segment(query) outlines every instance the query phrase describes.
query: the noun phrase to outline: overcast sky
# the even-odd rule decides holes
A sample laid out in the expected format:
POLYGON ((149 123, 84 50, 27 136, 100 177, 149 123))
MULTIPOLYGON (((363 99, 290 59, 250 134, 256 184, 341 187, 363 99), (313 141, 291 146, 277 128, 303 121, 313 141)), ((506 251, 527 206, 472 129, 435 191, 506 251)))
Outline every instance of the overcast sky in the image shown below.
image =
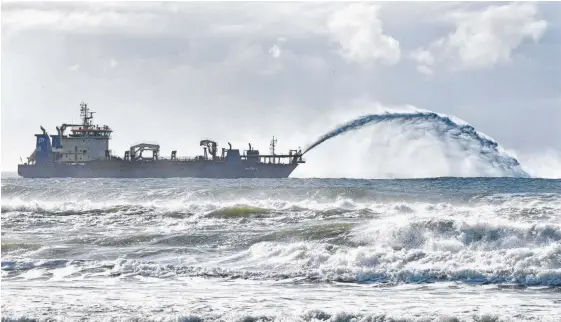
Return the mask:
MULTIPOLYGON (((80 101, 86 101, 95 113, 97 123, 110 125, 114 130, 111 149, 120 156, 130 145, 146 141, 159 143, 165 156, 176 148, 181 156, 200 154, 199 139, 206 138, 217 140, 220 148, 231 142, 235 147, 246 148, 248 141, 261 150, 268 151, 268 142, 274 134, 281 150, 303 147, 338 124, 378 108, 408 105, 458 117, 494 139, 535 173, 544 176, 561 176, 561 3, 402 2, 372 3, 255 3, 149 2, 31 3, 2 2, 2 86, 2 171, 15 171, 20 157, 25 159, 34 149, 34 135, 42 124, 51 134, 62 122, 78 121, 80 101)), ((385 177, 429 166, 417 163, 416 155, 424 153, 401 141, 385 151, 372 150, 369 140, 373 135, 382 135, 379 130, 358 132, 326 143, 306 156, 308 163, 296 169, 295 176, 326 176, 385 177), (384 169, 398 161, 391 158, 399 158, 400 168, 384 169)), ((441 169, 431 169, 426 175, 453 175, 441 169)))

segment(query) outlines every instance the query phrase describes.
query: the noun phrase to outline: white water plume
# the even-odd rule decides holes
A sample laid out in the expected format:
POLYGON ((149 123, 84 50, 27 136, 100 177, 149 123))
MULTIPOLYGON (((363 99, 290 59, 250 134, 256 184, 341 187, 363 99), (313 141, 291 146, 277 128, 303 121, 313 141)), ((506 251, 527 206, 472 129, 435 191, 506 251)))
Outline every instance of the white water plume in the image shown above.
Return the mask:
POLYGON ((540 153, 524 154, 526 153, 513 153, 521 162, 523 169, 533 177, 553 179, 561 179, 561 151, 558 152, 554 150, 547 150, 540 153))
POLYGON ((474 127, 459 119, 424 110, 412 109, 402 111, 389 111, 373 114, 367 114, 338 126, 320 137, 306 148, 308 166, 313 168, 307 176, 379 178, 414 178, 452 176, 461 177, 525 177, 529 176, 521 167, 517 159, 508 154, 491 138, 475 130, 474 127), (312 165, 313 159, 332 160, 323 165, 312 165), (337 154, 332 150, 337 141, 337 154), (333 155, 337 155, 337 162, 333 162, 333 155), (344 133, 344 142, 340 137, 344 133), (323 144, 330 139, 330 144, 323 144), (346 148, 340 147, 344 143, 346 148))

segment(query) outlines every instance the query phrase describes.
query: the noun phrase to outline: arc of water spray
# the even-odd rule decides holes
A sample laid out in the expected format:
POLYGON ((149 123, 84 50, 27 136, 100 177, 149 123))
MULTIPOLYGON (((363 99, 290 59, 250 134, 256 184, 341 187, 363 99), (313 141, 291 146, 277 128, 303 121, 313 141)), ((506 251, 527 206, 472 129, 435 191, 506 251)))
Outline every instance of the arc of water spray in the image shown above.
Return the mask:
POLYGON ((468 140, 477 143, 479 149, 478 153, 495 166, 495 163, 502 168, 515 173, 520 176, 528 177, 529 175, 521 169, 518 160, 499 151, 499 146, 497 142, 477 132, 474 127, 468 124, 458 124, 448 117, 432 112, 415 112, 411 113, 396 113, 374 114, 362 116, 356 119, 343 124, 323 135, 305 149, 303 154, 307 153, 324 142, 332 138, 350 131, 354 131, 368 125, 372 125, 384 122, 425 122, 429 124, 439 123, 445 126, 443 130, 439 129, 439 134, 443 136, 448 135, 459 141, 462 140, 468 140))

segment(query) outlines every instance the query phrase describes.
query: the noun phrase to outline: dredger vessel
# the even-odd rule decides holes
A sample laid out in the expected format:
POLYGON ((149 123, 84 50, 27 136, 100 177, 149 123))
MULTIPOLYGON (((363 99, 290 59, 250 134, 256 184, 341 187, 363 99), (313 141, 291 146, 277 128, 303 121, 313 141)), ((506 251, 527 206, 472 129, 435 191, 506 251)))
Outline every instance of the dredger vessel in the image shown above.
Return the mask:
POLYGON ((26 162, 18 165, 18 175, 27 178, 59 178, 64 177, 87 178, 160 178, 183 177, 210 178, 287 178, 303 160, 301 150, 289 150, 289 154, 275 154, 276 140, 273 136, 270 146, 270 154, 263 155, 251 146, 241 154, 239 149, 233 149, 229 142, 229 148, 223 148, 219 156, 217 143, 208 139, 201 140, 199 145, 203 147, 203 155, 185 158, 178 158, 175 151, 171 152, 171 158, 160 158, 160 145, 144 143, 132 146, 124 154, 123 158, 113 155, 109 147, 109 141, 113 132, 109 126, 93 125, 93 113, 89 109, 87 104, 83 102, 80 106, 81 124, 63 124, 56 128, 57 134, 51 135, 41 126, 42 133, 36 135, 36 148, 26 162), (70 129, 70 134, 65 134, 66 129, 70 129), (149 156, 142 155, 149 152, 149 156))

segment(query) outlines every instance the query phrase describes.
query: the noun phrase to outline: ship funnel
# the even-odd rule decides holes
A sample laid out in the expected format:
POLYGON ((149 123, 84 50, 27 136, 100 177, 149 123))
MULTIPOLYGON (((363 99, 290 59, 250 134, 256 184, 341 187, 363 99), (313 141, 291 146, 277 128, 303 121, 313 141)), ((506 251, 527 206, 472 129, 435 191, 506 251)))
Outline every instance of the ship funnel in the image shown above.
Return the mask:
POLYGON ((252 148, 251 143, 249 143, 249 149, 251 152, 252 148))
POLYGON ((232 147, 232 146, 230 142, 228 142, 229 148, 231 151, 232 147))

